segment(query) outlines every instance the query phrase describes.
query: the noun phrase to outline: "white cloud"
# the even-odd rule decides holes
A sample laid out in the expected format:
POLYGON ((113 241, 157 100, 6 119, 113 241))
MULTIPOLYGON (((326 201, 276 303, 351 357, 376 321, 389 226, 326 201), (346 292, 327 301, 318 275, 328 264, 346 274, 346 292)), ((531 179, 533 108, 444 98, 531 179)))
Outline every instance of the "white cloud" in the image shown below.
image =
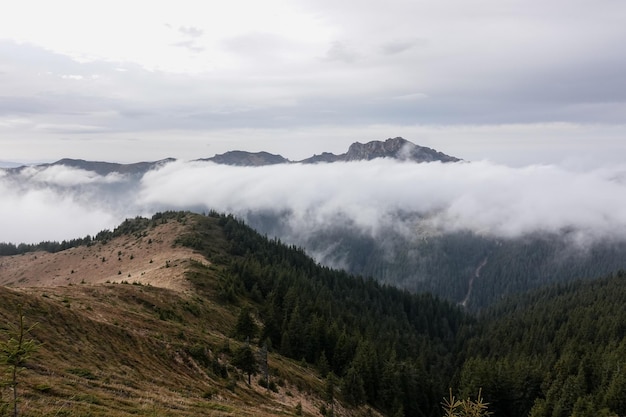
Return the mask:
POLYGON ((448 164, 433 163, 425 164, 399 163, 387 160, 379 160, 372 162, 363 162, 311 165, 295 165, 248 168, 220 166, 209 163, 174 163, 144 176, 138 198, 145 206, 214 209, 246 215, 247 211, 289 212, 294 232, 305 234, 331 224, 339 218, 350 219, 359 228, 374 234, 399 213, 420 213, 424 223, 443 231, 468 230, 499 236, 510 237, 539 231, 558 232, 572 227, 591 237, 623 234, 626 229, 626 214, 614 208, 626 204, 626 167, 584 172, 571 171, 555 166, 533 166, 522 168, 512 168, 487 162, 448 164))
POLYGON ((281 213, 295 242, 315 231, 330 227, 349 224, 375 236, 390 227, 407 234, 468 230, 493 236, 513 237, 536 232, 571 232, 580 241, 590 242, 599 239, 623 239, 626 234, 626 213, 618 208, 626 206, 626 164, 591 170, 572 170, 552 165, 538 165, 516 168, 484 161, 451 164, 431 163, 425 164, 403 163, 390 160, 310 165, 295 164, 260 167, 233 167, 204 162, 174 162, 147 173, 139 183, 116 176, 103 177, 92 173, 60 166, 26 169, 20 176, 0 175, 0 191, 3 195, 0 211, 4 224, 0 225, 0 241, 33 241, 76 238, 113 227, 124 218, 150 214, 162 210, 190 209, 198 211, 216 210, 246 216, 250 213, 281 213))
POLYGON ((95 204, 86 204, 82 202, 75 196, 48 188, 28 188, 14 187, 0 176, 0 192, 3 197, 0 201, 0 242, 29 243, 34 243, 46 240, 52 240, 61 241, 85 236, 116 225, 124 218, 112 214, 109 210, 99 207, 95 204))
POLYGON ((48 186, 71 187, 89 184, 109 184, 122 182, 126 179, 120 174, 116 173, 112 173, 105 176, 101 176, 94 172, 60 165, 57 165, 44 168, 36 167, 27 167, 20 172, 21 181, 28 182, 32 182, 36 184, 42 184, 48 186))

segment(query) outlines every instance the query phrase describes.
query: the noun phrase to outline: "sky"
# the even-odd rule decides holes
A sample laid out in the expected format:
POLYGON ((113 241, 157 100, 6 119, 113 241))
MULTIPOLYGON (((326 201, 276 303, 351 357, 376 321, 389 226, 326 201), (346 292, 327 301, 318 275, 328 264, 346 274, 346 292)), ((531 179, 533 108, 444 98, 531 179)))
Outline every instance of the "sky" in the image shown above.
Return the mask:
POLYGON ((626 151, 626 24, 626 3, 619 0, 549 0, 443 0, 435 1, 405 0, 327 0, 135 1, 21 0, 6 3, 0 16, 0 161, 31 162, 54 161, 65 157, 118 162, 133 162, 171 157, 187 160, 208 157, 231 150, 269 151, 296 161, 325 151, 343 153, 353 141, 365 142, 399 136, 468 161, 489 161, 511 167, 545 165, 590 170, 621 163, 626 151))

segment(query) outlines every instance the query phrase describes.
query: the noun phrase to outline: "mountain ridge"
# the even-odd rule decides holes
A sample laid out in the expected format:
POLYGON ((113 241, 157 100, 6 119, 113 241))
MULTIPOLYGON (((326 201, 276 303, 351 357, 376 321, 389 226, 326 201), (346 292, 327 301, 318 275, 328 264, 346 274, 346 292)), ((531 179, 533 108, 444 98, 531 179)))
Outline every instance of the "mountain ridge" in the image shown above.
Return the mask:
MULTIPOLYGON (((451 352, 454 338, 467 318, 458 308, 429 295, 416 295, 318 265, 301 250, 264 237, 233 217, 212 212, 205 216, 188 212, 168 212, 126 221, 112 231, 103 231, 87 243, 51 255, 55 259, 41 259, 48 268, 16 271, 10 287, 0 285, 0 319, 12 322, 18 304, 28 316, 27 323, 39 323, 31 335, 44 345, 20 377, 21 394, 29 400, 21 416, 52 416, 65 403, 77 413, 94 417, 236 415, 329 415, 323 410, 334 409, 333 415, 391 415, 406 409, 406 415, 432 415, 439 407, 440 393, 445 391, 445 379, 440 374, 451 375, 450 364, 440 352, 451 352), (410 383, 408 388, 397 387, 390 395, 369 380, 382 378, 382 367, 410 383), (238 361, 238 352, 251 349, 259 364, 256 371, 248 371, 238 361), (61 276, 46 282, 37 281, 38 270, 55 278, 58 261, 67 257, 61 276), (84 263, 95 263, 109 272, 97 277, 91 277, 84 263), (252 318, 253 328, 240 326, 243 314, 252 318), (166 275, 155 281, 151 269, 153 264, 166 275), (408 390, 419 386, 423 394, 418 400, 408 390), (263 355, 267 356, 268 375, 263 378, 263 355), (330 401, 326 395, 328 383, 335 385, 330 401), (377 362, 371 370, 364 361, 366 357, 377 362), (169 279, 186 285, 167 285, 169 279), (430 355, 416 357, 417 350, 430 355), (176 256, 177 249, 190 250, 176 256), (251 381, 249 373, 261 375, 251 381)), ((14 260, 25 264, 37 263, 42 252, 0 259, 0 270, 14 260)))
MULTIPOLYGON (((387 158, 407 162, 422 163, 435 162, 450 163, 462 161, 461 159, 445 154, 434 149, 418 145, 401 137, 389 138, 384 141, 372 141, 365 143, 355 142, 350 145, 346 153, 338 154, 325 152, 297 161, 292 161, 278 154, 273 154, 265 151, 257 152, 251 152, 239 150, 233 150, 207 158, 200 158, 193 161, 211 162, 222 165, 250 167, 284 164, 310 164, 360 161, 369 161, 380 158, 387 158)), ((177 160, 173 158, 167 158, 155 161, 148 161, 124 164, 100 161, 92 161, 81 159, 64 158, 55 162, 32 165, 11 166, 0 169, 10 173, 18 173, 29 167, 46 168, 56 166, 65 166, 94 172, 104 176, 114 173, 134 175, 141 175, 160 166, 177 160)))

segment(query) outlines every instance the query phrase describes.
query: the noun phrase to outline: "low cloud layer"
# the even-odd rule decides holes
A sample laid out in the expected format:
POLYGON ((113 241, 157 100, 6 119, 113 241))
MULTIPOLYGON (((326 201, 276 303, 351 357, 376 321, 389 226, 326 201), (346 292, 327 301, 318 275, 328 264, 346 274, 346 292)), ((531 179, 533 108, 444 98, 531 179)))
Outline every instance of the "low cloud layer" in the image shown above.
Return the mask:
POLYGON ((364 232, 376 236, 391 226, 408 234, 465 230, 501 237, 514 237, 536 232, 569 232, 581 240, 626 237, 626 165, 596 170, 576 171, 549 165, 515 168, 484 162, 447 164, 435 163, 424 164, 402 163, 390 160, 376 161, 311 165, 292 164, 261 167, 233 167, 204 162, 173 162, 146 174, 138 181, 121 176, 100 177, 93 173, 56 166, 16 176, 6 174, 0 176, 0 242, 30 242, 71 239, 114 227, 127 217, 150 215, 156 211, 186 209, 203 212, 212 209, 245 217, 250 213, 269 212, 282 213, 288 230, 302 235, 343 222, 349 222, 364 232))

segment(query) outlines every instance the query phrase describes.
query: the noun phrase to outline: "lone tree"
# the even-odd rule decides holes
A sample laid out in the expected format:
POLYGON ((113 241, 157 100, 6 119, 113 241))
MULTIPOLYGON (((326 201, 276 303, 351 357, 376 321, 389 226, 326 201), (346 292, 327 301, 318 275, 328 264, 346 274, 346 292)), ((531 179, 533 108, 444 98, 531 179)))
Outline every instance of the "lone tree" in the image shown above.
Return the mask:
POLYGON ((258 370, 256 357, 252 349, 248 343, 238 349, 235 353, 232 362, 234 366, 242 370, 243 372, 248 374, 248 385, 252 384, 251 383, 251 375, 256 374, 258 370))
POLYGON ((13 416, 18 417, 18 376, 20 371, 32 354, 39 348, 40 344, 33 339, 29 338, 29 334, 38 323, 36 323, 27 328, 24 321, 24 317, 21 304, 18 308, 18 325, 8 324, 8 329, 3 332, 2 340, 0 340, 0 363, 7 366, 9 376, 6 385, 12 389, 13 395, 12 403, 13 405, 13 416))

